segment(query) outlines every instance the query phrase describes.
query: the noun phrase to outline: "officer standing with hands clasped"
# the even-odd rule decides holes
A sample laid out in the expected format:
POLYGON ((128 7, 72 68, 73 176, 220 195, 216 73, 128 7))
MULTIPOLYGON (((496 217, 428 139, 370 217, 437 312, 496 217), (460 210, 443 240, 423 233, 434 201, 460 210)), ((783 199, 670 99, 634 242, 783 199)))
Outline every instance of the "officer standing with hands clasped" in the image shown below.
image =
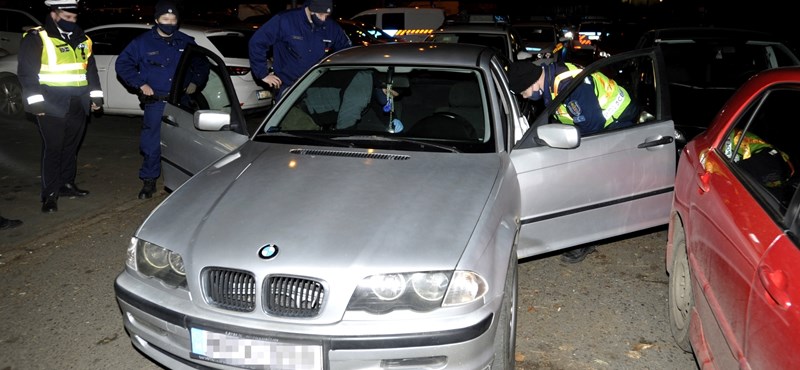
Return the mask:
POLYGON ((103 94, 92 50, 92 42, 77 24, 78 0, 48 0, 44 2, 51 9, 44 25, 30 30, 24 34, 19 50, 17 75, 22 86, 25 110, 35 116, 35 122, 42 138, 41 183, 42 212, 54 212, 58 210, 57 201, 59 196, 82 197, 90 193, 75 186, 77 167, 77 152, 86 130, 87 117, 93 111, 101 109, 103 104, 103 94))
MULTIPOLYGON (((119 56, 115 65, 117 74, 128 86, 137 91, 144 111, 143 122, 140 137, 140 151, 143 156, 143 162, 139 172, 139 177, 143 182, 143 186, 138 195, 138 199, 147 199, 152 197, 156 190, 156 181, 161 175, 161 163, 160 136, 161 120, 174 75, 184 49, 191 44, 196 44, 193 38, 178 30, 179 14, 178 9, 174 3, 169 1, 159 1, 155 7, 155 26, 130 42, 119 56)), ((191 82, 186 89, 186 94, 193 94, 197 88, 197 84, 191 82)))
POLYGON ((276 98, 280 97, 298 78, 328 54, 351 46, 351 42, 339 24, 330 18, 333 5, 333 0, 307 0, 304 7, 288 10, 277 14, 259 28, 249 41, 249 53, 250 65, 255 78, 278 90, 276 98), (268 61, 267 55, 271 49, 273 62, 268 61))

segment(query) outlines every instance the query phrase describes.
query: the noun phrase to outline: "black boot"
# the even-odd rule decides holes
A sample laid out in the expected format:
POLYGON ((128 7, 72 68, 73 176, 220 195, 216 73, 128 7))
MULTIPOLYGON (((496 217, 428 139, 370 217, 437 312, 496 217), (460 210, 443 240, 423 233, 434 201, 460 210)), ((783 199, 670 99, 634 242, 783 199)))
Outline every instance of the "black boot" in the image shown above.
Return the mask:
POLYGON ((143 179, 143 186, 138 195, 138 199, 151 199, 156 190, 156 179, 143 179))
POLYGON ((8 219, 4 217, 0 216, 0 230, 11 229, 21 226, 24 223, 20 220, 12 219, 8 219))
POLYGON ((88 190, 81 189, 77 187, 74 183, 67 183, 60 187, 59 192, 59 196, 74 197, 83 197, 89 194, 88 190))
POLYGON ((56 193, 52 193, 48 195, 47 195, 43 201, 41 211, 47 213, 51 213, 55 212, 59 209, 58 208, 57 204, 58 196, 56 193))
POLYGON ((567 263, 578 263, 582 261, 591 253, 595 251, 596 247, 594 246, 590 246, 588 247, 584 247, 572 249, 565 252, 561 254, 561 261, 567 263))

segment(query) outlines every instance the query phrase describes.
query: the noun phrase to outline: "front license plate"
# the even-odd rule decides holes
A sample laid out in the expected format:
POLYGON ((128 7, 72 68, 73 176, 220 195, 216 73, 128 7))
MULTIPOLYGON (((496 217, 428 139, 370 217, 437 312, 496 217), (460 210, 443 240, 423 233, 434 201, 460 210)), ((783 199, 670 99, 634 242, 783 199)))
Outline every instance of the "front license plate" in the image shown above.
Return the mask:
POLYGON ((271 93, 267 90, 261 90, 257 91, 257 99, 260 100, 268 99, 272 97, 271 93))
POLYGON ((233 333, 219 333, 191 327, 191 357, 207 361, 251 369, 279 370, 323 370, 323 360, 322 346, 317 344, 290 342, 270 338, 241 335, 233 333))

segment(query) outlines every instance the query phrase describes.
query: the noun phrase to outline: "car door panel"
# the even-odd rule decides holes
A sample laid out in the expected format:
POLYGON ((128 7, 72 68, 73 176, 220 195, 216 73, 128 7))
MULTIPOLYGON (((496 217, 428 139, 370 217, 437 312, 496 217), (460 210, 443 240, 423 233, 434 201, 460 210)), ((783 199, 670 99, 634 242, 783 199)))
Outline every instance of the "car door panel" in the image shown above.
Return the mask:
MULTIPOLYGON (((702 321, 704 333, 721 333, 722 337, 708 334, 706 341, 711 353, 728 353, 731 357, 714 359, 721 364, 731 363, 742 354, 746 322, 747 299, 750 293, 750 282, 754 275, 756 265, 775 235, 775 230, 768 230, 760 223, 752 223, 757 217, 726 218, 721 215, 736 215, 763 212, 758 204, 748 195, 748 191, 737 182, 729 180, 735 176, 715 151, 708 151, 705 168, 714 170, 697 174, 698 178, 703 175, 706 190, 692 193, 692 206, 686 219, 687 234, 704 236, 687 240, 687 252, 697 285, 693 291, 697 308, 706 317, 715 317, 714 321, 708 320, 702 321), (740 230, 752 230, 745 234, 740 230)), ((763 219, 770 218, 762 214, 763 219)))
POLYGON ((667 221, 671 204, 675 162, 674 145, 671 141, 665 144, 642 148, 638 147, 656 138, 671 137, 674 131, 671 120, 585 138, 576 149, 556 149, 545 146, 512 151, 512 156, 521 186, 522 198, 522 230, 520 238, 520 256, 532 256, 663 224, 667 221))
POLYGON ((753 368, 790 369, 800 368, 800 356, 786 354, 787 349, 800 347, 798 336, 790 334, 800 326, 800 311, 797 306, 800 296, 800 278, 797 274, 796 266, 800 265, 800 252, 797 246, 784 234, 774 241, 759 264, 754 278, 747 317, 747 341, 745 345, 745 355, 753 368))
POLYGON ((139 101, 136 95, 126 89, 118 79, 116 72, 115 65, 118 55, 95 55, 95 59, 98 71, 105 97, 104 105, 104 109, 107 113, 116 114, 131 114, 142 115, 142 110, 139 105, 139 101))
POLYGON ((774 230, 778 235, 771 244, 757 266, 753 279, 750 297, 748 304, 745 355, 752 368, 767 368, 780 369, 800 368, 800 357, 786 354, 786 348, 800 348, 800 340, 797 335, 792 335, 800 325, 800 310, 797 305, 800 300, 800 276, 797 268, 800 264, 800 249, 798 249, 797 239, 800 234, 800 200, 799 191, 795 189, 794 202, 784 218, 786 224, 790 225, 788 233, 778 230, 774 230))
POLYGON ((166 104, 162 119, 161 142, 164 183, 166 188, 174 190, 189 178, 213 162, 236 149, 247 140, 247 129, 237 97, 224 63, 218 56, 203 47, 190 46, 183 53, 173 84, 169 100, 166 104), (218 111, 229 114, 231 124, 218 131, 203 131, 194 126, 195 117, 200 113, 208 110, 209 101, 220 98, 229 100, 229 104, 218 111), (199 85, 197 93, 191 95, 184 93, 184 88, 193 72, 191 65, 197 61, 208 64, 208 74, 204 82, 199 85))
MULTIPOLYGON (((672 120, 651 116, 648 122, 623 129, 582 137, 579 146, 573 149, 557 149, 535 143, 535 130, 531 130, 511 153, 517 171, 522 194, 521 217, 522 227, 519 250, 520 257, 527 257, 600 240, 667 223, 671 206, 675 172, 674 124, 672 120)), ((654 71, 659 64, 654 53, 647 52, 623 54, 595 63, 585 69, 586 75, 604 68, 616 66, 631 66, 629 76, 661 76, 654 71), (645 68, 649 69, 646 74, 636 72, 645 68)), ((550 105, 534 122, 534 127, 546 124, 556 108, 584 78, 577 76, 571 86, 557 96, 550 105)), ((660 102, 639 105, 650 113, 661 114, 660 102)), ((633 98, 637 92, 632 79, 625 83, 633 98)), ((653 91, 649 96, 664 96, 653 91)), ((650 81, 648 86, 660 86, 650 81)), ((617 82, 623 85, 621 77, 617 82)))

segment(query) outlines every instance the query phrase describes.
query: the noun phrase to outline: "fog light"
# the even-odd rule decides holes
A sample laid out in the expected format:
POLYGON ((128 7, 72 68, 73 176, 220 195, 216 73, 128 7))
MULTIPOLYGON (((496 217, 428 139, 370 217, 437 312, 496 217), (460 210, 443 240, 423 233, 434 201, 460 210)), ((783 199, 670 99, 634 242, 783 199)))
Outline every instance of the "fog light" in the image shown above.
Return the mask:
POLYGON ((429 369, 429 370, 438 369, 445 367, 447 363, 447 356, 434 356, 432 357, 409 358, 405 359, 390 359, 381 361, 381 368, 384 369, 429 369))

